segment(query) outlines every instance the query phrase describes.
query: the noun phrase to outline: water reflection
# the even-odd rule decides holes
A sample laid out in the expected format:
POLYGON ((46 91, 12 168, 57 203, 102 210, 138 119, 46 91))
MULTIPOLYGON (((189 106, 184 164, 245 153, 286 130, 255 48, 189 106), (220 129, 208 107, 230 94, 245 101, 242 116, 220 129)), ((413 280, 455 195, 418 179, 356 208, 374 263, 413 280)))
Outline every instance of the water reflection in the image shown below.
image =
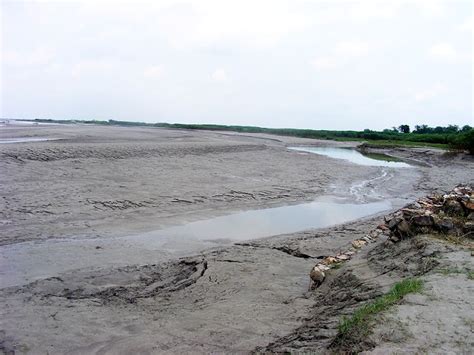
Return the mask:
POLYGON ((0 144, 23 143, 26 142, 41 142, 45 141, 58 140, 54 138, 29 137, 20 137, 18 138, 12 138, 0 139, 0 144))
POLYGON ((368 166, 378 166, 398 168, 408 168, 412 166, 388 155, 376 153, 371 153, 363 154, 354 149, 346 148, 322 147, 290 147, 288 149, 324 155, 333 158, 347 160, 356 164, 368 166))
POLYGON ((365 204, 341 203, 334 201, 315 202, 290 206, 247 211, 200 221, 156 231, 147 234, 151 241, 162 237, 175 239, 182 237, 204 241, 219 240, 223 238, 235 241, 240 241, 280 234, 291 233, 312 228, 321 228, 345 222, 366 216, 389 209, 392 205, 387 201, 383 201, 365 204))
POLYGON ((391 203, 387 201, 365 204, 342 203, 329 199, 298 205, 247 211, 195 222, 142 234, 123 237, 86 239, 76 238, 61 240, 53 239, 41 242, 26 242, 0 247, 0 288, 10 286, 24 284, 39 279, 58 275, 69 270, 96 267, 114 267, 135 264, 155 263, 177 257, 192 254, 208 248, 220 245, 229 245, 235 242, 280 234, 297 232, 313 228, 327 227, 377 213, 391 208, 391 203))

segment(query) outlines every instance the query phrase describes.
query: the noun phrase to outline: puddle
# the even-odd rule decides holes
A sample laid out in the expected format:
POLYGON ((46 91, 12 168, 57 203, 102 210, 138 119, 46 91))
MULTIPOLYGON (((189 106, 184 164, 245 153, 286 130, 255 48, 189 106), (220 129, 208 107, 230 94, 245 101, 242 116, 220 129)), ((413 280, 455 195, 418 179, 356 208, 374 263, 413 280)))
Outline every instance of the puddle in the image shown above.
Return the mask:
POLYGON ((385 201, 363 204, 345 203, 332 199, 320 200, 314 202, 296 205, 247 211, 194 222, 133 236, 110 238, 53 240, 38 242, 28 242, 0 247, 0 281, 1 287, 25 284, 41 278, 55 276, 65 271, 89 267, 124 266, 122 265, 155 263, 175 257, 187 255, 198 252, 207 248, 222 245, 229 245, 235 242, 306 230, 313 228, 321 228, 343 223, 390 209, 392 203, 385 201))
POLYGON ((57 140, 57 138, 51 138, 31 137, 20 137, 18 138, 14 138, 0 139, 0 144, 23 143, 26 142, 39 142, 48 141, 57 140))
POLYGON ((333 158, 346 160, 359 165, 372 166, 399 168, 411 168, 412 166, 396 158, 384 154, 372 153, 363 154, 354 149, 348 148, 322 147, 289 147, 288 149, 305 152, 313 153, 327 156, 333 158))

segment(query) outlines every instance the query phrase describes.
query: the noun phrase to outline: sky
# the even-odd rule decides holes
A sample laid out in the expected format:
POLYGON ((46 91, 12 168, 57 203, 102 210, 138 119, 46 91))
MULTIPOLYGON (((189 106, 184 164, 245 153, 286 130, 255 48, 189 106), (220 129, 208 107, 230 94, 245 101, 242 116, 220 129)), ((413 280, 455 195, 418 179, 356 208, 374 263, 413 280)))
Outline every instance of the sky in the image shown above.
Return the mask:
POLYGON ((473 109, 473 3, 469 0, 312 0, 233 0, 77 1, 1 1, 1 27, 0 118, 30 118, 120 120, 150 122, 208 123, 319 129, 382 129, 405 124, 426 124, 433 126, 453 124, 474 126, 473 109))

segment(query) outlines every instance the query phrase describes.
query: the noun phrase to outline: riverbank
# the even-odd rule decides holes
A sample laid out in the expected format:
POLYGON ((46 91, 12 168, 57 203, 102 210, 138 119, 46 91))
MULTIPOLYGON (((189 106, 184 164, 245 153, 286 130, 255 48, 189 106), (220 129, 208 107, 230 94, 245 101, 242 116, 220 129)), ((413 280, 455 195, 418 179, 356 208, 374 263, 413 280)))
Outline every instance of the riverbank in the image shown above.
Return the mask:
MULTIPOLYGON (((352 186, 363 186, 357 192, 366 202, 393 198, 393 210, 429 192, 447 190, 459 183, 472 183, 473 160, 466 156, 447 157, 437 150, 388 150, 391 155, 427 161, 415 169, 391 169, 388 180, 372 180, 382 168, 361 166, 314 154, 288 151, 286 145, 325 145, 329 142, 276 136, 223 134, 216 132, 193 132, 158 129, 66 126, 38 127, 0 132, 5 137, 45 136, 59 139, 54 141, 2 145, 0 149, 2 176, 2 244, 7 248, 27 242, 41 244, 48 240, 73 240, 79 237, 94 241, 135 234, 237 211, 299 203, 325 195, 354 199, 352 186)), ((155 252, 133 253, 131 248, 122 248, 123 259, 136 258, 122 265, 120 255, 110 264, 62 272, 26 284, 2 288, 2 348, 35 353, 79 353, 248 352, 258 349, 323 349, 334 337, 341 314, 337 308, 345 302, 355 307, 355 296, 346 286, 359 284, 360 277, 373 278, 363 267, 383 240, 372 244, 337 273, 332 273, 320 289, 308 293, 309 271, 320 259, 351 247, 353 239, 363 237, 384 219, 379 215, 337 226, 215 247, 187 257, 163 259, 155 252), (346 268, 362 270, 362 276, 356 276, 346 268), (315 316, 326 323, 311 323, 315 316), (331 304, 329 294, 337 303, 331 304)), ((364 285, 357 294, 361 301, 380 293, 400 277, 395 269, 393 279, 375 279, 381 283, 370 292, 364 285)), ((86 252, 100 256, 108 248, 95 242, 86 252)), ((417 249, 396 244, 400 254, 418 255, 417 249)), ((74 264, 76 255, 72 253, 69 257, 74 264)), ((419 257, 410 260, 418 266, 419 257)))

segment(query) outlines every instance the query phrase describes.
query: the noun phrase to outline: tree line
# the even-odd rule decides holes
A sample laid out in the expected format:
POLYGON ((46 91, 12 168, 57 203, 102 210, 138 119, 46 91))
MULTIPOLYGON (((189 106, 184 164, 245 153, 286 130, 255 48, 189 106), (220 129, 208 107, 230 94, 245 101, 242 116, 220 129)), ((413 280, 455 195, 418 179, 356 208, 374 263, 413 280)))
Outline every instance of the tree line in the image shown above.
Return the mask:
POLYGON ((91 120, 73 121, 67 120, 35 119, 36 122, 53 123, 75 123, 124 126, 141 126, 186 129, 211 130, 220 131, 232 131, 244 133, 261 133, 319 139, 350 140, 387 141, 387 143, 408 142, 415 143, 423 143, 453 148, 453 149, 466 150, 474 155, 474 128, 468 125, 466 125, 461 128, 455 125, 431 127, 427 125, 416 125, 412 131, 409 125, 405 124, 381 131, 376 131, 368 129, 361 131, 348 130, 344 131, 303 129, 285 128, 267 128, 252 126, 222 125, 212 124, 190 124, 168 123, 151 123, 111 120, 105 121, 91 120))

